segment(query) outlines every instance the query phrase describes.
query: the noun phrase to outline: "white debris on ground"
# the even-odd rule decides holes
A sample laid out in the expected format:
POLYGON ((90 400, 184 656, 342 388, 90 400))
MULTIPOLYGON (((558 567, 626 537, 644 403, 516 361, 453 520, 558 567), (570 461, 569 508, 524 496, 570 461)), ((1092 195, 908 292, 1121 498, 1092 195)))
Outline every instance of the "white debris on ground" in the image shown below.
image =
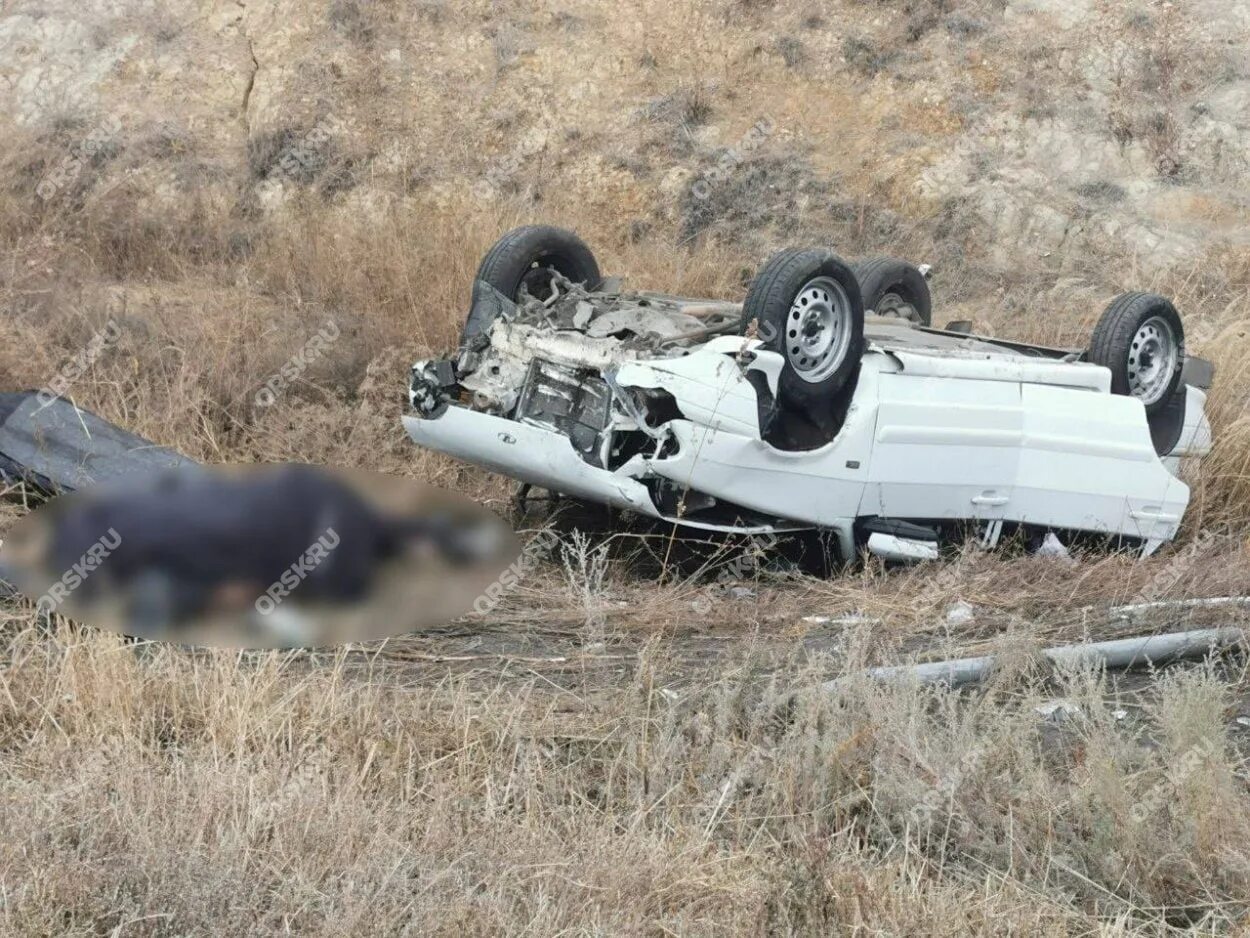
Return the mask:
POLYGON ((1063 722, 1080 713, 1080 707, 1072 702, 1062 699, 1055 699, 1044 703, 1033 708, 1035 712, 1050 722, 1063 722))
POLYGON ((1068 549, 1062 543, 1054 533, 1048 533, 1042 544, 1035 552, 1035 556, 1053 558, 1075 563, 1068 549))
POLYGON ((1250 606, 1250 597, 1221 597, 1178 600, 1153 601, 1115 607, 1110 610, 1110 618, 1118 620, 1130 620, 1140 615, 1161 612, 1175 612, 1228 607, 1244 608, 1250 606))
POLYGON ((880 619, 867 616, 861 612, 854 612, 837 616, 821 615, 813 615, 805 616, 800 619, 800 624, 808 626, 817 626, 832 625, 843 626, 872 625, 881 623, 880 619))
POLYGON ((975 619, 976 613, 975 607, 965 601, 960 600, 948 608, 945 617, 947 624, 952 625, 963 625, 971 622, 975 619))

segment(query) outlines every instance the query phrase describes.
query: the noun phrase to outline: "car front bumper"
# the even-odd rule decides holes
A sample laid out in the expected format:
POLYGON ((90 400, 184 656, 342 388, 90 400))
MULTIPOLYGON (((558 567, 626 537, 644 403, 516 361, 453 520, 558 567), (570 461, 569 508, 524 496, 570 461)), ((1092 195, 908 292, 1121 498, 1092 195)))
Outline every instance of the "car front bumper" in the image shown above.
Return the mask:
POLYGON ((646 485, 641 480, 651 474, 646 460, 637 456, 615 471, 594 467, 578 456, 568 437, 551 430, 453 405, 436 418, 403 417, 403 424, 411 439, 419 445, 565 496, 606 504, 654 518, 705 530, 730 531, 743 534, 761 534, 807 527, 799 524, 720 525, 665 515, 656 506, 646 485))

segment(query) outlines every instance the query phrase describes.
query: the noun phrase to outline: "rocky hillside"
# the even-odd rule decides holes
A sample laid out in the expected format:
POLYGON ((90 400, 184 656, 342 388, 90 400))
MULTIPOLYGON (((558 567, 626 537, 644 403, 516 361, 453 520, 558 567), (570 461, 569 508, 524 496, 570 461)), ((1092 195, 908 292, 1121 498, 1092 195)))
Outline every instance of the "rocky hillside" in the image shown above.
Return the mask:
MULTIPOLYGON (((99 185, 125 185, 145 193, 153 211, 194 193, 234 201, 240 209, 275 211, 304 188, 365 213, 398 201, 419 206, 516 200, 527 207, 555 197, 599 214, 618 236, 712 237, 761 249, 794 232, 838 234, 865 247, 888 247, 916 231, 977 245, 1004 268, 1062 253, 1073 264, 1091 251, 1128 253, 1151 265, 1183 263, 1224 242, 1245 248, 1250 148, 1250 8, 1233 0, 1198 0, 1183 4, 1126 0, 873 0, 819 4, 761 0, 695 0, 617 5, 595 0, 525 3, 508 0, 253 0, 249 2, 10 0, 0 21, 0 110, 14 124, 68 149, 96 134, 107 138, 85 173, 63 184, 81 194, 99 185)), ((40 177, 57 174, 56 160, 29 168, 40 177)))

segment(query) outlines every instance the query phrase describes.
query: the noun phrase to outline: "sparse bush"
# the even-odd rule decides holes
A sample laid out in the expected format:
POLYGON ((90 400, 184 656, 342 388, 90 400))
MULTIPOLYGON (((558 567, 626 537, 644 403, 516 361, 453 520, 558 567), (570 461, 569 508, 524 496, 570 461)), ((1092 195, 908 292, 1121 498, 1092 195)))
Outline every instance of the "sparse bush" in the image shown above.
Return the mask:
POLYGON ((945 27, 951 35, 966 39, 975 37, 984 34, 988 27, 986 22, 982 19, 959 13, 953 13, 945 19, 945 27))
POLYGON ((794 155, 755 152, 725 172, 725 177, 708 186, 706 192, 692 188, 683 193, 680 205, 683 240, 693 239, 706 233, 734 244, 756 237, 777 225, 792 222, 811 204, 820 201, 829 191, 825 183, 816 177, 805 160, 794 155))
POLYGON ((898 52, 894 50, 883 50, 876 42, 861 36, 852 35, 845 38, 842 45, 843 56, 848 65, 855 70, 870 77, 874 77, 898 59, 898 52))
POLYGON ((337 31, 353 42, 363 45, 370 45, 376 37, 376 26, 372 17, 374 0, 330 0, 326 15, 329 23, 337 31))
POLYGON ((802 41, 795 37, 779 37, 776 43, 776 48, 787 67, 794 68, 801 64, 805 58, 805 51, 802 41))
POLYGON ((434 24, 441 24, 448 13, 447 0, 418 0, 412 5, 417 14, 427 21, 434 24))
POLYGON ((506 21, 490 31, 497 69, 501 71, 513 67, 523 55, 532 49, 526 37, 522 33, 523 26, 518 26, 506 21))
POLYGON ((1127 194, 1122 186, 1105 180, 1081 184, 1075 188, 1075 194, 1083 200, 1097 204, 1113 204, 1123 201, 1127 194))
POLYGON ((1178 182, 1189 171, 1185 135, 1185 102, 1187 95, 1221 72, 1224 63, 1223 50, 1201 38, 1193 22, 1167 6, 1156 16, 1140 15, 1132 19, 1131 26, 1141 33, 1116 62, 1113 74, 1115 90, 1114 102, 1108 113, 1110 133, 1123 145, 1135 141, 1146 146, 1153 157, 1158 175, 1168 182, 1178 182))
POLYGON ((647 119, 682 127, 697 127, 707 123, 714 113, 712 89, 707 85, 700 83, 687 86, 681 86, 669 93, 648 103, 644 109, 644 114, 647 119))
MULTIPOLYGON (((288 171, 283 165, 283 158, 300 145, 307 130, 289 126, 253 134, 247 141, 247 161, 252 178, 257 181, 286 176, 288 171)), ((289 179, 293 181, 307 183, 313 181, 327 160, 325 154, 319 151, 312 154, 310 161, 292 161, 289 179)))

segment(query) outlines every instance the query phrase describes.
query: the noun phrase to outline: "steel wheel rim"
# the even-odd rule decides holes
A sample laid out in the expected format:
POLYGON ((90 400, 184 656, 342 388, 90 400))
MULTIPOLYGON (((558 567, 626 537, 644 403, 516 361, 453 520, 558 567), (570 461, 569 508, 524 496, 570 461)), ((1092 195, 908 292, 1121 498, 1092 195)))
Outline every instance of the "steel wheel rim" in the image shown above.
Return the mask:
POLYGON ((1171 324, 1163 317, 1155 316, 1143 323, 1134 337, 1130 348, 1127 366, 1129 392, 1149 406, 1160 402, 1166 395, 1179 362, 1180 350, 1175 332, 1171 324))
POLYGON ((876 315, 888 318, 897 318, 917 324, 921 324, 921 318, 917 308, 896 293, 886 293, 878 302, 874 311, 876 315))
POLYGON ((787 361, 801 379, 809 383, 820 383, 834 373, 842 363, 850 344, 852 325, 851 305, 847 293, 840 283, 828 277, 820 277, 807 282, 799 291, 788 313, 785 330, 785 345, 787 361))

